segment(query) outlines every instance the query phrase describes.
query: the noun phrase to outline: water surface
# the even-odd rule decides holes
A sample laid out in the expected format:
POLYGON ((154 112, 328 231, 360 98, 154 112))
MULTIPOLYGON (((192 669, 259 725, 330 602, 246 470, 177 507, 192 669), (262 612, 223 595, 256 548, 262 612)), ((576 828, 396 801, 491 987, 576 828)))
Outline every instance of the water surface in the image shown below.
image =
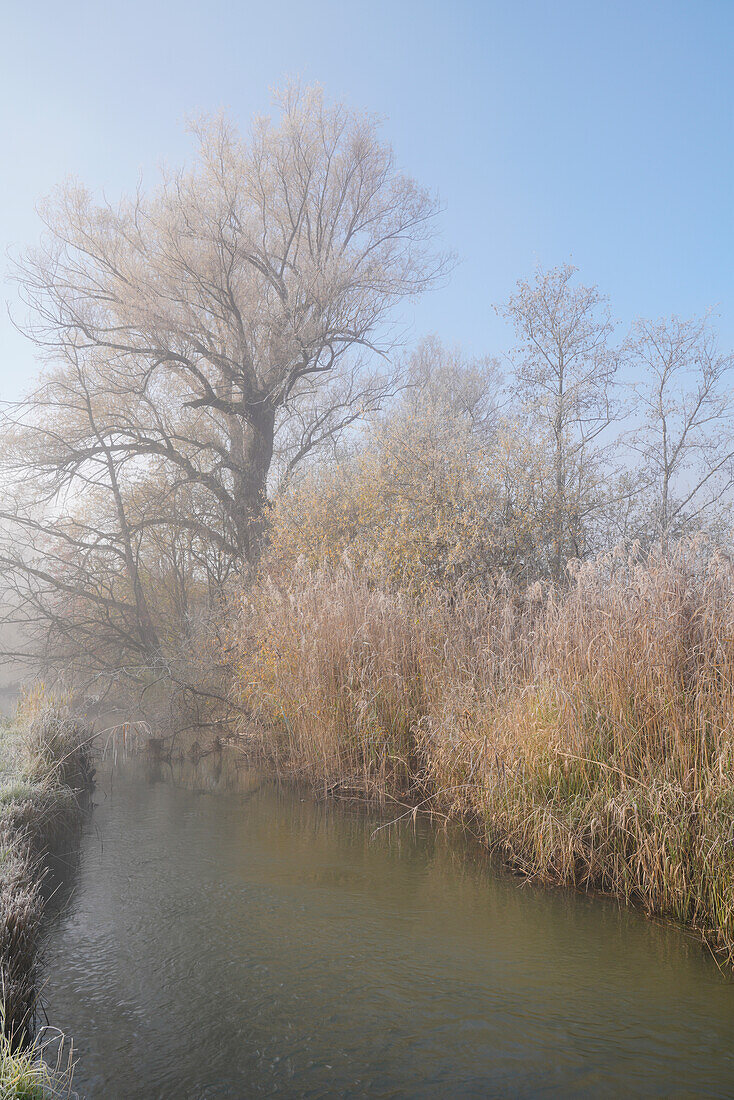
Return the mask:
POLYGON ((374 831, 382 820, 357 808, 316 802, 301 791, 276 787, 226 755, 174 767, 136 760, 104 765, 65 911, 54 919, 45 953, 47 1010, 50 1021, 74 1037, 79 1059, 74 1085, 89 1100, 181 1100, 220 1097, 693 1097, 734 1095, 734 989, 695 940, 607 901, 526 886, 425 821, 374 831))

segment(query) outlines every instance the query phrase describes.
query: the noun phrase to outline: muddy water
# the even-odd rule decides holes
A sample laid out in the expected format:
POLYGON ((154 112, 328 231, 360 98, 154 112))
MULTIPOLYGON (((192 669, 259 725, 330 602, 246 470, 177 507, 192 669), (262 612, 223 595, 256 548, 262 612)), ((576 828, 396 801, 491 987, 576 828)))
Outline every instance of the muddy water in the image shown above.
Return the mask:
POLYGON ((695 940, 606 901, 525 886, 425 821, 374 831, 381 819, 333 802, 320 804, 296 790, 278 788, 226 756, 174 767, 133 761, 104 764, 65 911, 53 921, 45 953, 47 1010, 50 1020, 74 1037, 79 1058, 75 1086, 87 1098, 315 1097, 417 1097, 734 1096, 734 982, 725 979, 695 940))

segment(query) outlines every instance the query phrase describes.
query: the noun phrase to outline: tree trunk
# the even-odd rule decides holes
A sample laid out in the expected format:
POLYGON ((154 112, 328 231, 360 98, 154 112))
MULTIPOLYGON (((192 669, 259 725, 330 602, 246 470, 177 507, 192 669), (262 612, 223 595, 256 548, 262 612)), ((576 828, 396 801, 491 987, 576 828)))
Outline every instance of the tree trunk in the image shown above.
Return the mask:
POLYGON ((259 405, 248 417, 247 422, 237 417, 230 417, 230 434, 233 471, 232 517, 236 542, 241 560, 252 568, 258 564, 263 549, 265 508, 267 503, 267 480, 273 454, 275 422, 275 411, 268 405, 259 405))

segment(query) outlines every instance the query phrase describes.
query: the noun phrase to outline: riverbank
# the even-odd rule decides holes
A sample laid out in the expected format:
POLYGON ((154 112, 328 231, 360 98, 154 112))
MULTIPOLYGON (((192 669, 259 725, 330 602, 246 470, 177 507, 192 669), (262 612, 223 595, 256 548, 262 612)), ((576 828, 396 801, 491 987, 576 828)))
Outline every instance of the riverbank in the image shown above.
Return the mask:
POLYGON ((246 598, 234 638, 237 701, 251 716, 242 726, 243 737, 279 771, 307 779, 316 787, 428 807, 473 827, 487 845, 528 877, 611 894, 697 929, 722 959, 734 963, 734 592, 731 563, 704 546, 690 544, 669 555, 638 560, 612 555, 580 568, 568 593, 506 591, 418 600, 379 589, 350 569, 303 572, 285 587, 268 580, 246 598))
POLYGON ((91 786, 93 774, 88 755, 90 731, 87 726, 41 700, 28 700, 19 707, 15 718, 0 725, 0 988, 2 992, 3 1045, 0 1054, 0 1087, 7 1096, 44 1096, 43 1087, 51 1087, 51 1080, 34 1057, 34 1051, 18 1053, 32 1041, 36 1013, 38 952, 44 906, 41 884, 45 854, 73 836, 82 819, 81 794, 91 786))

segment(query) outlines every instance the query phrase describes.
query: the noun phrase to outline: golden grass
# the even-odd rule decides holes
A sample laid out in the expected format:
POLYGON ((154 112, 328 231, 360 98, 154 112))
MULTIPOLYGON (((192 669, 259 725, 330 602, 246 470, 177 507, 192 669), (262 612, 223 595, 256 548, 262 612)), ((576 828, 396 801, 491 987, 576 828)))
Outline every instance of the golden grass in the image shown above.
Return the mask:
POLYGON ((548 880, 611 892, 694 926, 734 962, 734 573, 727 557, 696 540, 663 555, 610 554, 577 569, 567 592, 510 590, 432 597, 419 603, 400 593, 376 590, 365 577, 349 569, 297 572, 287 589, 267 579, 246 596, 234 639, 237 699, 253 716, 242 731, 280 768, 330 788, 359 790, 373 797, 411 797, 478 824, 487 843, 525 873, 548 880))

